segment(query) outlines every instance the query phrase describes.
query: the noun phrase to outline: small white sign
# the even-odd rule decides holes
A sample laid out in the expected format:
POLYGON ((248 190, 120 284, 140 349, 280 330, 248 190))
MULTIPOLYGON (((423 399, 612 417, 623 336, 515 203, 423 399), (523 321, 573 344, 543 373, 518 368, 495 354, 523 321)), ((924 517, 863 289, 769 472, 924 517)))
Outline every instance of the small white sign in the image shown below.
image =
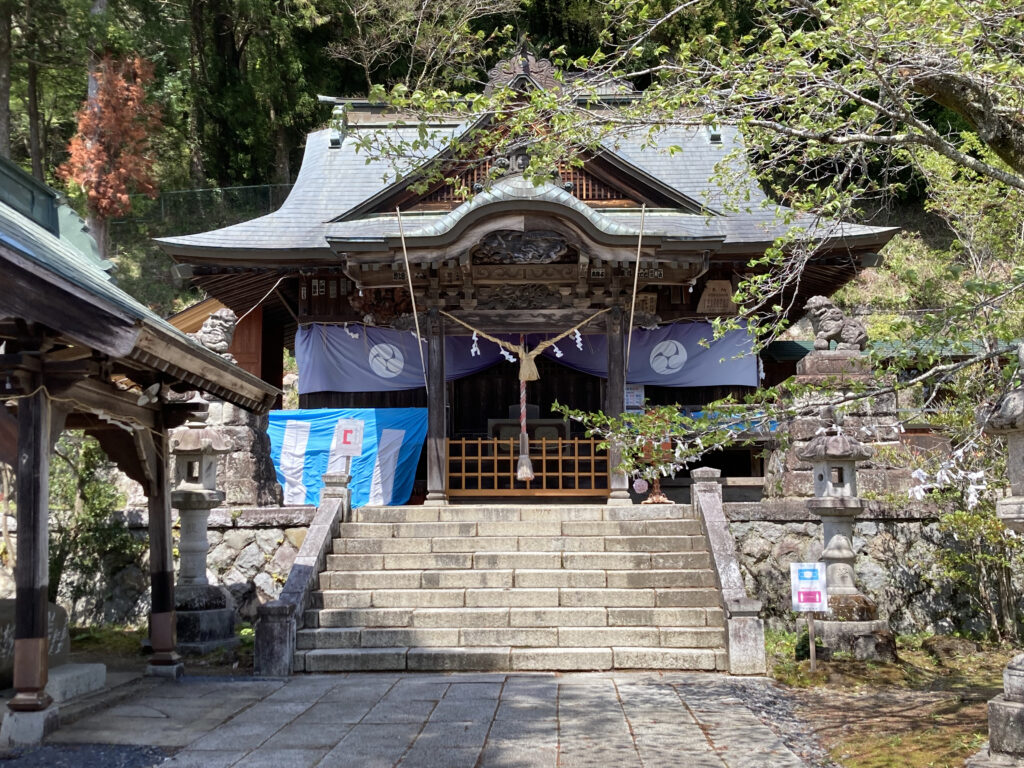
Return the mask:
POLYGON ((626 383, 624 392, 625 400, 624 405, 627 410, 642 410, 644 403, 645 396, 644 385, 640 384, 630 384, 626 383))
POLYGON ((339 419, 335 428, 330 451, 330 457, 342 456, 355 457, 361 455, 363 438, 364 421, 357 419, 339 419))
POLYGON ((791 563, 792 610, 796 612, 825 611, 829 610, 826 586, 826 579, 825 562, 815 563, 791 563))

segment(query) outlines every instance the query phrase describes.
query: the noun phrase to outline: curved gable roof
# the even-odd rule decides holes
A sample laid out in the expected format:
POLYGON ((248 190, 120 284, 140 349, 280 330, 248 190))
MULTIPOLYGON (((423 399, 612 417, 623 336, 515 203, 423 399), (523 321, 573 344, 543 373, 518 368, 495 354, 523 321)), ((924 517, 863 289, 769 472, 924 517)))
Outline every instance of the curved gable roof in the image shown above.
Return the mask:
MULTIPOLYGON (((358 126, 332 148, 332 128, 309 134, 301 170, 291 193, 278 211, 243 223, 202 233, 156 240, 171 255, 251 263, 276 264, 336 259, 328 241, 365 238, 378 239, 398 232, 388 215, 362 215, 369 205, 408 185, 410 172, 443 154, 442 143, 423 150, 420 159, 395 161, 364 152, 358 126)), ((629 131, 603 142, 602 158, 640 182, 669 188, 703 209, 707 215, 695 215, 685 208, 661 211, 650 219, 644 235, 720 239, 736 245, 769 243, 786 231, 793 219, 807 226, 817 220, 772 203, 744 166, 729 174, 729 196, 722 190, 716 169, 720 163, 744 162, 738 152, 744 146, 738 128, 724 125, 714 131, 720 140, 713 140, 708 128, 672 125, 652 134, 645 130, 629 131)), ((565 204, 599 233, 636 237, 639 211, 597 210, 554 186, 498 182, 451 211, 416 215, 420 230, 438 234, 481 206, 515 200, 565 204)), ((844 238, 866 238, 873 245, 884 243, 896 229, 837 223, 831 230, 844 238)), ((418 125, 369 129, 383 132, 382 142, 411 142, 420 139, 418 125)), ((466 129, 466 124, 445 129, 457 133, 466 129)))

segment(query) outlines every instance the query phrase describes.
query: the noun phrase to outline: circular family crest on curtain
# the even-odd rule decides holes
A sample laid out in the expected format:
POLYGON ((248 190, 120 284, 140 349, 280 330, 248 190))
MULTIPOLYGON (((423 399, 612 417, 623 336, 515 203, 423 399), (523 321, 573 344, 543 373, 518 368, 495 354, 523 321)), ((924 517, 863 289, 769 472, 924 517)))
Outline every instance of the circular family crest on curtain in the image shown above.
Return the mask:
POLYGON ((670 339, 662 341, 655 345, 651 352, 649 360, 651 369, 656 373, 663 375, 673 374, 681 370, 687 361, 687 355, 685 347, 678 341, 670 339))
POLYGON ((389 343, 378 343, 369 349, 368 360, 371 370, 381 378, 392 378, 398 376, 404 368, 404 356, 398 347, 389 343))

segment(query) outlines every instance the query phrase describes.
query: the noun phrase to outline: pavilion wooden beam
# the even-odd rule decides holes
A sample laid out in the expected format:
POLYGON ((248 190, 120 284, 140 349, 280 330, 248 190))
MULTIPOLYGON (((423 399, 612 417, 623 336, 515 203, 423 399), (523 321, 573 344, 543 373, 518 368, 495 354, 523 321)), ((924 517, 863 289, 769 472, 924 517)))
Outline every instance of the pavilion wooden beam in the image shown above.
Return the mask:
POLYGON ((135 445, 146 481, 144 485, 147 494, 149 518, 151 592, 150 637, 152 652, 149 662, 149 672, 159 676, 178 677, 181 673, 180 657, 176 649, 176 627, 170 493, 168 470, 169 448, 166 430, 160 422, 155 430, 136 430, 135 445))
POLYGON ((107 304, 84 288, 65 282, 59 283, 37 267, 32 261, 14 249, 0 243, 0 285, 4 285, 3 315, 39 323, 53 329, 65 329, 74 335, 75 339, 92 348, 116 356, 123 356, 133 349, 138 332, 135 322, 122 312, 107 304))
POLYGON ((53 702, 45 690, 48 679, 48 574, 49 570, 48 549, 49 474, 51 446, 63 427, 64 412, 54 408, 40 375, 34 374, 28 378, 29 391, 20 397, 18 413, 17 511, 18 533, 18 555, 15 566, 16 599, 15 612, 14 669, 13 673, 15 694, 7 706, 14 711, 42 711, 53 702))

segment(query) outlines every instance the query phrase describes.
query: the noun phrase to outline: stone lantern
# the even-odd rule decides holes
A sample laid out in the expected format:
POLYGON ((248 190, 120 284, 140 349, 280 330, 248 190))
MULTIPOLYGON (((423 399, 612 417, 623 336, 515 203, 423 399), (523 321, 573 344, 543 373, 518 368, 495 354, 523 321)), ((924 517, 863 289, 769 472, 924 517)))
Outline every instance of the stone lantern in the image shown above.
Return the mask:
POLYGON ((834 422, 831 411, 827 409, 821 416, 831 425, 820 434, 795 450, 798 458, 811 464, 815 497, 807 501, 808 509, 822 519, 824 548, 821 556, 826 565, 826 588, 831 619, 820 623, 823 643, 831 652, 845 651, 862 660, 896 661, 895 642, 886 622, 877 620, 877 608, 873 601, 860 593, 856 585, 854 567, 856 556, 852 547, 854 521, 864 505, 857 495, 856 471, 857 463, 871 457, 873 449, 862 444, 851 435, 841 432, 834 422))
MULTIPOLYGON (((1024 653, 1015 656, 1004 670, 1004 692, 988 702, 989 747, 987 753, 981 753, 967 762, 970 768, 991 768, 1010 766, 1024 766, 1024 653)), ((1005 525, 1019 534, 1024 534, 1024 388, 1009 391, 992 410, 986 409, 979 413, 979 419, 987 433, 1004 435, 1007 441, 1007 472, 1009 477, 1011 495, 996 502, 996 513, 1005 525)))
POLYGON ((208 548, 207 527, 210 510, 224 502, 224 493, 216 488, 218 457, 231 449, 221 431, 205 426, 206 413, 198 413, 181 429, 175 430, 170 439, 170 445, 174 458, 174 484, 171 496, 172 506, 178 510, 180 522, 179 573, 175 591, 177 622, 178 648, 183 652, 202 653, 238 642, 234 636, 234 609, 225 590, 208 583, 206 564, 208 548))
POLYGON ((857 495, 856 474, 856 463, 870 457, 874 451, 847 434, 839 432, 838 427, 833 426, 796 450, 800 459, 811 464, 815 497, 807 502, 809 510, 822 518, 824 547, 822 558, 826 564, 827 589, 831 611, 837 618, 845 620, 874 620, 875 606, 857 590, 854 578, 855 555, 852 546, 854 520, 863 507, 857 495))

